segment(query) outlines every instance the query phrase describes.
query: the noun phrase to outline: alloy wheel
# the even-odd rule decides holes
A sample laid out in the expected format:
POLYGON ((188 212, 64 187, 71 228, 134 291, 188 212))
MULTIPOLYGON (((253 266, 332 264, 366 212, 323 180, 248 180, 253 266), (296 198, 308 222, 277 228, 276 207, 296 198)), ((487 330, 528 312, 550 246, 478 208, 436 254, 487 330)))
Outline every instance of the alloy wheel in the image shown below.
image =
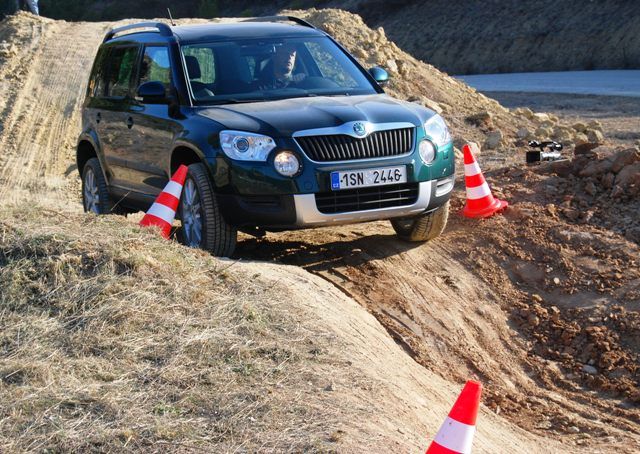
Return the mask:
POLYGON ((100 214, 100 199, 99 190, 96 177, 92 169, 87 169, 85 174, 83 195, 84 197, 84 207, 86 212, 92 212, 96 214, 100 214))
POLYGON ((191 247, 200 247, 202 240, 202 205, 198 191, 195 182, 189 178, 185 182, 181 213, 182 216, 183 232, 186 244, 191 247))

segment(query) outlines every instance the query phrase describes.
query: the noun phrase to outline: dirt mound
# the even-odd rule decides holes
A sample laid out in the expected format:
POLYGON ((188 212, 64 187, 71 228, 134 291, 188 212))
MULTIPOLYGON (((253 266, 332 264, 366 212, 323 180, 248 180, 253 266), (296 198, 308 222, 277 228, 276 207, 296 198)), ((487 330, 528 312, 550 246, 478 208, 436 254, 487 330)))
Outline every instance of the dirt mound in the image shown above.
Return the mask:
MULTIPOLYGON (((640 229, 640 198, 640 153, 636 147, 614 151, 599 148, 595 151, 577 150, 578 154, 571 160, 543 164, 526 170, 510 169, 501 176, 504 193, 520 202, 510 215, 535 228, 518 231, 530 244, 525 252, 510 253, 517 258, 510 260, 511 275, 529 289, 530 297, 513 312, 514 321, 532 338, 534 353, 562 363, 569 379, 577 379, 591 387, 628 400, 620 403, 621 408, 635 408, 640 402, 640 373, 638 369, 640 345, 640 254, 638 233, 640 229)), ((521 243, 513 237, 507 242, 521 243)), ((640 422, 640 412, 635 418, 640 422)))
POLYGON ((2 444, 7 451, 34 450, 74 451, 135 449, 163 449, 225 451, 241 446, 245 449, 327 449, 336 410, 322 403, 323 394, 315 388, 331 381, 332 371, 323 362, 331 333, 304 320, 295 308, 278 302, 296 298, 276 282, 245 269, 239 273, 229 269, 234 263, 218 261, 206 255, 158 240, 154 234, 139 231, 123 221, 64 215, 53 211, 3 211, 0 226, 0 289, 3 303, 0 379, 2 444), (43 217, 56 227, 41 226, 43 217), (324 428, 314 424, 317 419, 328 423, 324 428), (304 367, 306 374, 295 372, 304 367))
POLYGON ((555 162, 542 168, 556 175, 549 182, 549 193, 556 192, 556 196, 548 199, 558 204, 560 213, 568 220, 577 223, 601 226, 625 236, 628 240, 640 243, 640 183, 640 148, 619 149, 615 151, 605 147, 601 147, 594 150, 576 148, 577 154, 573 161, 555 162))

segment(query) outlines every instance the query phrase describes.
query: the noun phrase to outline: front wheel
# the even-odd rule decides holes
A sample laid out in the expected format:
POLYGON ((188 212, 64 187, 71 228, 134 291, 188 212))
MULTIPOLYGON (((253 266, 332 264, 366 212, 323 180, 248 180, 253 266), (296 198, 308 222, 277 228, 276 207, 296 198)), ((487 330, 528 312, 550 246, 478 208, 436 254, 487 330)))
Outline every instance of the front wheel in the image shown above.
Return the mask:
POLYGON ((432 212, 411 218, 392 219, 391 223, 398 236, 403 240, 415 242, 424 242, 432 240, 441 234, 444 230, 447 223, 449 211, 449 200, 446 203, 432 212))
POLYGON ((231 256, 235 249, 237 237, 237 229, 226 223, 220 212, 213 188, 205 166, 201 163, 189 165, 180 201, 180 214, 182 222, 182 231, 179 237, 182 243, 190 247, 205 249, 216 256, 227 257, 231 256))

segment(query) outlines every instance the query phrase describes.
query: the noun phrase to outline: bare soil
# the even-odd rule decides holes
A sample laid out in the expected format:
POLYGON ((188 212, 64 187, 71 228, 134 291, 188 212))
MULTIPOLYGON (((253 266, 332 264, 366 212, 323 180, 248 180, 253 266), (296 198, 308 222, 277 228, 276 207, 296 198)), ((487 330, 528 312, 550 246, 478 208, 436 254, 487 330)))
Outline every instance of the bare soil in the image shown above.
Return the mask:
POLYGON ((637 227, 637 185, 630 179, 615 195, 604 179, 621 173, 581 175, 591 165, 602 167, 626 145, 607 137, 602 149, 572 160, 565 167, 546 165, 524 168, 515 133, 521 125, 534 129, 539 121, 505 108, 400 51, 381 32, 367 29, 358 17, 342 12, 309 12, 311 19, 335 32, 339 40, 374 61, 393 59, 407 70, 389 89, 406 99, 421 91, 441 105, 458 141, 484 138, 488 129, 465 121, 473 113, 489 111, 493 125, 505 130, 505 146, 482 152, 480 158, 495 195, 510 201, 507 213, 483 221, 462 219, 463 186, 455 188, 449 227, 435 242, 420 245, 398 241, 387 222, 272 234, 263 239, 241 237, 236 261, 215 259, 140 231, 131 219, 82 216, 73 150, 90 63, 109 23, 71 24, 18 15, 0 24, 0 77, 0 195, 4 207, 0 214, 0 438, 9 451, 64 450, 281 451, 285 450, 411 452, 423 450, 439 426, 465 379, 478 378, 486 385, 474 448, 479 452, 636 452, 640 449, 639 342, 640 279, 638 242, 626 232, 637 227), (573 197, 589 185, 589 197, 573 197))

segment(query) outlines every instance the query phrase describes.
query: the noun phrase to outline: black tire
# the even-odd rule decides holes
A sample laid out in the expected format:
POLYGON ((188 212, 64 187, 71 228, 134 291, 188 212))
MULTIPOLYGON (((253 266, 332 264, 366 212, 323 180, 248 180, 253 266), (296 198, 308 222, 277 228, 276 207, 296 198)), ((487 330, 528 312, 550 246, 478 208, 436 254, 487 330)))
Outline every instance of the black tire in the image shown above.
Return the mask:
POLYGON ((424 242, 432 240, 441 234, 444 230, 447 223, 449 211, 449 200, 444 205, 429 213, 416 217, 412 218, 392 219, 391 223, 398 236, 403 240, 415 242, 424 242))
POLYGON ((216 256, 225 257, 231 256, 235 250, 237 238, 237 229, 226 222, 220 212, 212 184, 206 169, 202 163, 189 165, 180 201, 179 212, 183 225, 178 239, 184 244, 191 247, 197 247, 205 250, 216 256), (200 229, 200 236, 194 233, 195 214, 199 215, 200 229), (197 191, 195 195, 190 194, 193 190, 197 191), (197 200, 200 203, 191 203, 197 200))
POLYGON ((112 200, 108 191, 107 183, 98 158, 95 157, 88 160, 83 168, 82 177, 82 195, 83 207, 85 212, 92 212, 96 214, 112 214, 114 208, 112 200))

